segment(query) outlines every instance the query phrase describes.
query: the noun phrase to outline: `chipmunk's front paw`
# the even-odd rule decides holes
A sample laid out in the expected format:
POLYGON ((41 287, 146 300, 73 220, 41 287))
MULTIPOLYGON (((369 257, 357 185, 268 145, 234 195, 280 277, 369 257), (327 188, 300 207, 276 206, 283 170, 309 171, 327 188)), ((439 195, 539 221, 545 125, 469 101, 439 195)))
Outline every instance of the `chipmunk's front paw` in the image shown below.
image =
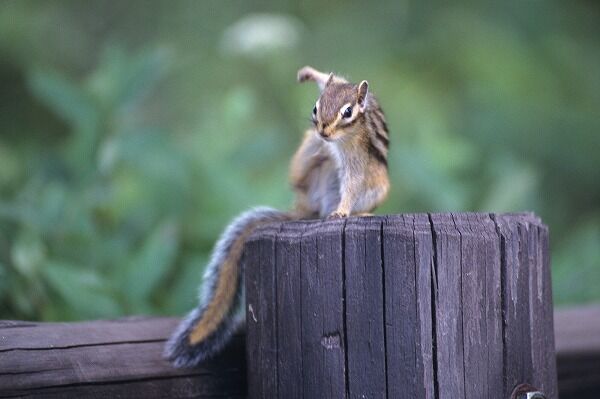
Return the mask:
POLYGON ((327 218, 328 219, 338 219, 345 218, 349 215, 348 214, 343 212, 335 211, 336 212, 332 212, 327 218))
POLYGON ((304 82, 310 80, 315 80, 316 70, 313 68, 309 66, 305 66, 299 70, 297 74, 297 78, 298 82, 304 82))

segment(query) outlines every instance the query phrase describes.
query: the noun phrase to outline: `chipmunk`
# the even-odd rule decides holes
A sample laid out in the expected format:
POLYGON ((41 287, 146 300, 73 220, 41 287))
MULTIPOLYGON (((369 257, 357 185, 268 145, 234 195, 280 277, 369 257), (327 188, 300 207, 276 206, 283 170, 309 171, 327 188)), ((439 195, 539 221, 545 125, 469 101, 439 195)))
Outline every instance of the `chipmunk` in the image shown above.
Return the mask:
POLYGON ((312 128, 306 131, 302 142, 291 161, 290 180, 296 194, 295 208, 291 211, 284 212, 265 207, 255 208, 240 215, 228 226, 215 246, 203 279, 199 305, 180 324, 165 346, 165 356, 177 367, 194 366, 218 353, 226 344, 243 319, 240 314, 240 308, 243 278, 240 262, 245 241, 256 227, 270 222, 308 219, 318 217, 338 218, 369 213, 386 198, 389 188, 387 168, 387 158, 389 142, 388 131, 384 115, 375 98, 369 91, 367 80, 355 85, 332 73, 328 74, 307 66, 298 71, 297 78, 299 82, 315 81, 320 89, 320 95, 312 111, 312 128))

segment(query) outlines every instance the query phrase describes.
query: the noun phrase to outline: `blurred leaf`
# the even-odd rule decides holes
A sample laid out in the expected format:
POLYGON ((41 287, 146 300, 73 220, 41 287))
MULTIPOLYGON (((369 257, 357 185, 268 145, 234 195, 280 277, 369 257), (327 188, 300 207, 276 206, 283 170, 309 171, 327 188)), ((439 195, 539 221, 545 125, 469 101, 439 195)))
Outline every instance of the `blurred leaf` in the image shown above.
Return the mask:
POLYGON ((137 173, 145 178, 169 187, 169 193, 185 190, 186 186, 189 181, 189 172, 185 161, 169 139, 165 132, 149 129, 130 131, 122 134, 113 142, 116 160, 120 165, 132 168, 137 173))
POLYGON ((4 299, 5 296, 9 294, 10 291, 8 290, 9 286, 8 282, 9 276, 8 278, 8 273, 6 265, 4 263, 0 262, 0 303, 2 303, 4 299))
POLYGON ((493 165, 494 178, 479 209, 483 211, 504 212, 514 212, 520 210, 520 204, 526 203, 533 204, 535 199, 532 198, 538 187, 538 176, 532 168, 515 160, 510 160, 499 161, 493 165))
POLYGON ((73 313, 76 318, 90 319, 99 318, 114 317, 121 313, 121 309, 114 299, 114 295, 106 289, 107 285, 105 281, 95 272, 81 265, 75 265, 60 261, 49 261, 44 264, 43 272, 47 282, 52 289, 64 300, 68 307, 66 313, 73 313))
POLYGON ((452 172, 438 167, 426 151, 407 146, 397 151, 390 161, 392 168, 396 169, 402 180, 404 189, 408 189, 419 199, 414 202, 419 205, 416 209, 422 211, 457 211, 463 208, 463 204, 467 203, 468 193, 465 185, 458 179, 452 176, 452 172))
POLYGON ((32 278, 39 270, 46 256, 46 249, 44 243, 38 235, 32 231, 27 230, 21 232, 17 237, 13 245, 11 252, 11 259, 16 269, 25 277, 32 278))
POLYGON ((11 151, 10 147, 4 144, 0 140, 0 193, 3 188, 10 184, 13 184, 18 177, 21 171, 21 166, 17 155, 11 151))
POLYGON ((583 223, 573 232, 569 236, 564 244, 556 248, 553 269, 553 289, 556 302, 560 304, 590 302, 598 299, 598 281, 600 281, 600 218, 590 215, 582 216, 583 223))
POLYGON ((166 314, 182 314, 193 308, 197 305, 199 290, 204 269, 208 260, 207 256, 194 256, 183 262, 182 266, 177 272, 175 281, 168 289, 165 296, 166 298, 164 309, 166 314))
POLYGON ((34 210, 38 224, 46 231, 51 231, 56 229, 64 221, 65 211, 72 199, 67 197, 67 192, 64 186, 59 183, 47 183, 38 194, 34 204, 34 210))
POLYGON ((13 274, 12 277, 9 281, 11 288, 11 293, 10 304, 14 307, 14 311, 16 314, 31 317, 37 314, 36 307, 33 295, 38 294, 26 284, 24 279, 18 278, 13 274))
POLYGON ((32 92, 35 96, 58 115, 68 122, 75 126, 88 126, 96 121, 97 116, 94 107, 93 100, 86 91, 80 88, 74 83, 65 78, 61 75, 40 70, 36 70, 31 73, 29 77, 29 85, 32 92))
POLYGON ((164 49, 156 49, 143 51, 135 55, 128 54, 120 46, 107 46, 101 57, 100 64, 88 80, 88 87, 102 105, 105 112, 117 114, 131 112, 131 108, 143 99, 145 95, 151 91, 155 84, 162 76, 166 69, 168 54, 164 49))
POLYGON ((148 300, 167 273, 175 259, 179 243, 179 239, 177 227, 173 222, 168 221, 160 224, 146 239, 141 248, 126 267, 122 288, 126 297, 134 306, 143 303, 148 300))
POLYGON ((101 123, 94 100, 87 91, 60 75, 40 70, 36 70, 29 75, 29 85, 33 94, 60 117, 70 124, 73 130, 65 150, 67 154, 67 160, 71 165, 71 173, 84 178, 89 175, 92 167, 101 123))

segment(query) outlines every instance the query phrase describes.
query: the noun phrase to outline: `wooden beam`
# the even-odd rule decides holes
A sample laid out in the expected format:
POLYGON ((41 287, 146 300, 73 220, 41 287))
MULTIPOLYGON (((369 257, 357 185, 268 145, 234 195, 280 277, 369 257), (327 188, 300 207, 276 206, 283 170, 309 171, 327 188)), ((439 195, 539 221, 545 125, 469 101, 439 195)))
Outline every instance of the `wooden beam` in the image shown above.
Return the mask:
POLYGON ((560 309, 555 310, 554 314, 559 391, 561 399, 595 399, 600 398, 600 304, 560 309))
POLYGON ((218 397, 241 398, 246 397, 244 342, 243 336, 236 336, 232 343, 221 355, 198 368, 181 370, 175 369, 162 358, 162 351, 166 337, 174 330, 178 320, 173 318, 145 318, 136 317, 119 320, 72 323, 39 323, 15 321, 0 321, 0 398, 16 397, 39 398, 96 398, 100 397, 181 398, 214 398, 218 397))

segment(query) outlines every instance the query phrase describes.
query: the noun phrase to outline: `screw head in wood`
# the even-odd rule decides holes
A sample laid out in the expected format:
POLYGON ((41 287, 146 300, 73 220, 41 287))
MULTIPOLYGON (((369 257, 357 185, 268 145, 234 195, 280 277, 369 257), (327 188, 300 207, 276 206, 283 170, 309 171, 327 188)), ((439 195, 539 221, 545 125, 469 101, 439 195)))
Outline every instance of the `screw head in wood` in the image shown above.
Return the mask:
POLYGON ((536 388, 528 384, 521 384, 516 386, 511 395, 510 399, 547 399, 544 393, 543 393, 536 388))

